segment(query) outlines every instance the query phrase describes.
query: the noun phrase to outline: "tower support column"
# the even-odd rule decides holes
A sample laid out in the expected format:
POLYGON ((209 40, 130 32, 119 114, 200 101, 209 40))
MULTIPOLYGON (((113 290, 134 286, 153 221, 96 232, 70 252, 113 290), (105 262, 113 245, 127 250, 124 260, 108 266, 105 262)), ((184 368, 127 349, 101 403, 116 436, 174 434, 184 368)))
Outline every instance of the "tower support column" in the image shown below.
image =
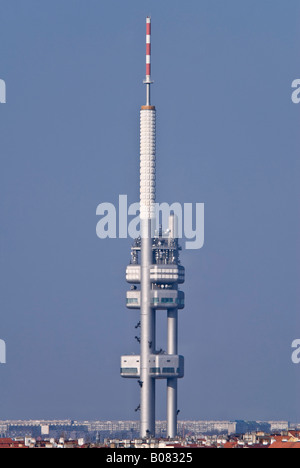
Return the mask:
POLYGON ((155 312, 151 307, 151 300, 150 293, 151 289, 150 276, 150 267, 152 263, 152 250, 151 227, 151 219, 142 219, 141 222, 141 311, 140 319, 141 323, 140 360, 141 402, 140 401, 141 416, 141 420, 140 434, 143 438, 155 435, 155 379, 150 376, 149 367, 149 358, 153 351, 155 342, 155 312))
MULTIPOLYGON (((177 434, 177 378, 168 378, 167 381, 167 437, 174 438, 177 434)), ((167 325, 168 331, 168 346, 167 350, 168 354, 177 354, 178 350, 178 309, 173 309, 168 311, 167 325)))
POLYGON ((177 434, 177 378, 168 378, 167 381, 167 437, 171 438, 175 438, 177 434))

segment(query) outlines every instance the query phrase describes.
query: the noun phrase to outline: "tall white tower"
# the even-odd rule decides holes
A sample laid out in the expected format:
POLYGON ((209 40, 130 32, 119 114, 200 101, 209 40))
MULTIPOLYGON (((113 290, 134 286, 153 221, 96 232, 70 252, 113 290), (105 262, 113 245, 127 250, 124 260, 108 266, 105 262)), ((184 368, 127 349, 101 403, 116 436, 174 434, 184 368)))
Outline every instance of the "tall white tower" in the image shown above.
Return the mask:
POLYGON ((140 309, 140 320, 138 324, 140 331, 140 337, 136 337, 140 344, 140 355, 127 355, 121 357, 121 375, 124 377, 137 378, 141 389, 140 404, 140 433, 143 438, 155 435, 155 382, 158 378, 167 380, 167 437, 174 437, 177 433, 177 379, 183 377, 184 371, 184 357, 178 355, 178 309, 184 308, 184 293, 178 289, 178 284, 184 283, 184 267, 179 264, 179 250, 176 225, 176 217, 170 213, 169 227, 165 233, 160 229, 155 232, 156 158, 156 111, 150 100, 151 72, 151 19, 146 17, 146 78, 144 82, 146 86, 146 105, 141 106, 140 115, 140 213, 141 235, 135 242, 131 249, 131 262, 126 271, 126 281, 132 284, 131 290, 127 292, 127 307, 131 309, 140 309), (166 351, 156 349, 156 311, 167 311, 167 323, 168 331, 166 351))

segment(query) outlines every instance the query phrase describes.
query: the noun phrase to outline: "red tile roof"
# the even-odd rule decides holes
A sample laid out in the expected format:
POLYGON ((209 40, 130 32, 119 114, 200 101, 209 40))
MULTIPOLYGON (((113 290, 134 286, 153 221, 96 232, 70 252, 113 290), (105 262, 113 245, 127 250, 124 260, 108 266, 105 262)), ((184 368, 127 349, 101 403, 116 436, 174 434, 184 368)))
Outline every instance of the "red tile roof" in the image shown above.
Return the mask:
POLYGON ((0 438, 0 445, 3 444, 9 444, 13 443, 13 440, 10 438, 0 438))
POLYGON ((226 442, 223 447, 224 448, 236 448, 238 444, 237 443, 236 441, 232 441, 230 442, 226 442))
POLYGON ((287 442, 277 441, 275 442, 268 447, 270 448, 290 448, 300 448, 300 442, 287 442))

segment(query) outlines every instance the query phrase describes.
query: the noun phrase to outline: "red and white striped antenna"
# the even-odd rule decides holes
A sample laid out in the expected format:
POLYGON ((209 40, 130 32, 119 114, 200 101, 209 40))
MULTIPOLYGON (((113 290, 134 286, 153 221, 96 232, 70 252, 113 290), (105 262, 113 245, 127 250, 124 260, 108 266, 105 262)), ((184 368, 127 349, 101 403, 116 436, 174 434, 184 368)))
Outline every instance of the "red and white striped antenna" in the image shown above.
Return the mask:
POLYGON ((150 86, 153 82, 151 79, 151 17, 147 16, 146 19, 146 77, 144 81, 146 85, 146 105, 150 107, 150 86))
POLYGON ((146 21, 146 78, 145 82, 151 82, 151 18, 147 16, 146 21))

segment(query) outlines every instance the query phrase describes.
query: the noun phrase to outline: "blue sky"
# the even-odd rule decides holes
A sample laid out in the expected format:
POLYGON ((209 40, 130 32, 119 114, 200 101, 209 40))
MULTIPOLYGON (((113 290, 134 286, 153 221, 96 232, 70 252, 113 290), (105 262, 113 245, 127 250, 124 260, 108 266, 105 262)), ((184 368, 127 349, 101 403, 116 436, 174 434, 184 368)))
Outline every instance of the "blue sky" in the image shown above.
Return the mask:
MULTIPOLYGON (((300 337, 299 304, 299 107, 291 102, 291 82, 299 77, 300 9, 299 1, 259 0, 122 1, 36 0, 16 1, 1 0, 0 76, 7 84, 7 104, 0 106, 1 147, 0 168, 0 304, 1 318, 0 337, 7 343, 7 364, 1 366, 0 418, 135 419, 140 387, 119 377, 119 355, 138 351, 134 327, 139 315, 125 308, 125 269, 130 257, 130 239, 99 239, 96 235, 96 206, 103 202, 117 203, 119 194, 128 194, 129 204, 138 200, 139 106, 144 104, 145 16, 152 15, 152 49, 153 101, 157 109, 157 201, 205 203, 205 246, 199 251, 182 251, 181 259, 186 268, 186 308, 180 312, 180 351, 185 357, 186 375, 179 385, 179 406, 181 419, 284 419, 299 422, 300 367, 291 363, 291 342, 300 337)), ((165 418, 165 382, 158 382, 157 419, 165 418)), ((158 319, 158 346, 164 346, 165 318, 163 311, 158 319)))

